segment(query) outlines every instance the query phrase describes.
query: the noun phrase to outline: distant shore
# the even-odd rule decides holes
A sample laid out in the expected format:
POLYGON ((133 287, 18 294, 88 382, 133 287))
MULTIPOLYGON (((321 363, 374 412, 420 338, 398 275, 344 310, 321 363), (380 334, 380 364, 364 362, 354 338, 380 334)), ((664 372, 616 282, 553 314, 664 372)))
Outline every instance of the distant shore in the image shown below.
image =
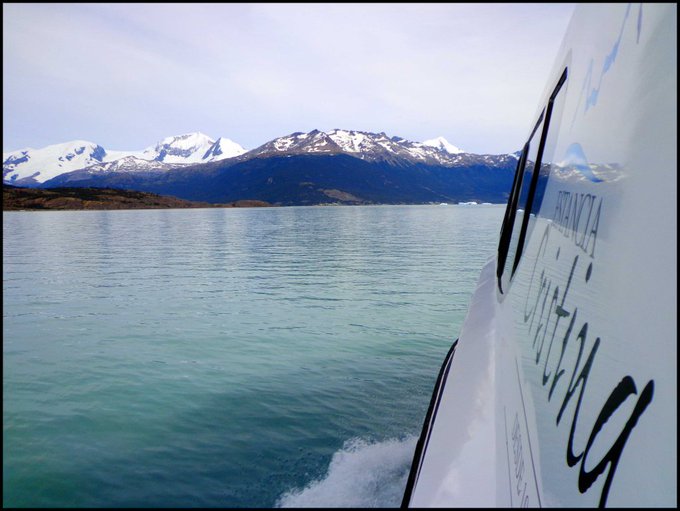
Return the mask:
POLYGON ((87 210, 163 209, 190 208, 273 207, 273 205, 264 201, 245 199, 223 204, 215 204, 204 202, 190 201, 173 197, 138 191, 106 188, 62 188, 40 189, 16 187, 3 184, 3 211, 87 210))
MULTIPOLYGON (((107 210, 158 209, 218 208, 284 207, 287 205, 273 204, 265 201, 252 199, 243 199, 225 203, 213 203, 181 199, 176 197, 132 190, 109 188, 95 188, 63 187, 46 189, 19 187, 3 184, 3 211, 62 211, 107 210)), ((345 202, 306 204, 298 206, 350 206, 355 205, 374 206, 397 205, 420 205, 443 206, 456 205, 469 206, 494 204, 486 202, 469 201, 456 203, 433 202, 425 203, 389 203, 345 202)))

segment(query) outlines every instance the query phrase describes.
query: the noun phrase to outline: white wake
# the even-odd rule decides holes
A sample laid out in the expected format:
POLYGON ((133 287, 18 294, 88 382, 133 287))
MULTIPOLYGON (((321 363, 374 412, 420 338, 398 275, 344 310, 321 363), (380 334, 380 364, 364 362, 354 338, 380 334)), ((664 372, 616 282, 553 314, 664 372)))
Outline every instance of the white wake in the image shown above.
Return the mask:
POLYGON ((357 438, 346 441, 342 448, 333 455, 326 475, 321 479, 310 482, 305 488, 291 490, 282 495, 276 503, 276 507, 400 507, 417 440, 416 435, 402 439, 394 439, 373 443, 357 438))

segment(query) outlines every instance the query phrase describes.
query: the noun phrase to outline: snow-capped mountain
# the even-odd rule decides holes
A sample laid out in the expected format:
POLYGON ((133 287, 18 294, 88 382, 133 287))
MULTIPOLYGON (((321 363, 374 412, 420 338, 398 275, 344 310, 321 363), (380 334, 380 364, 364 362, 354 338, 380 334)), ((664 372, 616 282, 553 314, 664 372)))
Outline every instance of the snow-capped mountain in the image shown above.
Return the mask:
MULTIPOLYGON (((368 161, 382 161, 394 164, 421 163, 431 165, 456 166, 461 164, 488 163, 490 158, 497 158, 493 155, 477 155, 466 153, 448 142, 443 136, 423 142, 412 141, 396 136, 389 137, 383 132, 377 134, 369 132, 335 129, 327 133, 316 129, 308 133, 297 132, 273 140, 247 153, 241 157, 266 157, 278 155, 317 154, 335 154, 344 153, 368 161)), ((500 155, 505 157, 510 155, 500 155)))
POLYGON ((308 133, 298 132, 277 138, 249 151, 227 138, 214 139, 200 132, 184 134, 165 138, 156 144, 139 151, 121 151, 107 150, 95 143, 80 140, 52 145, 42 149, 26 149, 3 154, 3 182, 23 186, 39 186, 49 181, 51 186, 58 182, 74 182, 84 180, 93 175, 165 172, 187 166, 190 173, 199 172, 202 164, 211 162, 215 165, 225 160, 235 163, 257 158, 306 155, 331 155, 342 154, 368 162, 378 162, 396 166, 419 164, 447 167, 504 166, 512 159, 517 160, 517 154, 493 155, 482 155, 467 153, 440 137, 421 142, 411 141, 401 137, 362 131, 335 129, 327 132, 313 130, 308 133))
MULTIPOLYGON (((248 152, 226 139, 213 140, 200 133, 166 138, 154 146, 138 152, 108 151, 90 166, 61 174, 43 183, 33 182, 32 186, 118 188, 165 194, 191 200, 221 203, 242 199, 255 199, 282 205, 301 205, 335 203, 360 204, 384 204, 480 202, 505 203, 511 187, 517 163, 517 154, 485 155, 466 153, 440 137, 420 143, 382 133, 335 129, 327 132, 313 130, 308 133, 297 132, 270 141, 248 152)), ((12 162, 16 165, 21 153, 12 162)))
POLYGON ((213 139, 207 135, 197 132, 165 138, 154 146, 149 147, 141 151, 108 151, 98 144, 80 140, 53 145, 40 149, 30 148, 3 154, 3 182, 28 186, 40 184, 62 174, 84 169, 85 173, 110 172, 165 171, 178 166, 222 160, 244 154, 245 150, 238 144, 226 138, 213 139))
POLYGON ((148 148, 144 153, 153 156, 154 160, 166 163, 175 164, 200 163, 237 156, 245 152, 241 146, 227 139, 219 138, 220 144, 215 146, 219 142, 202 133, 193 133, 165 138, 152 148, 148 148), (211 160, 210 156, 218 156, 211 160))
POLYGON ((99 163, 103 162, 106 155, 104 148, 92 142, 79 140, 51 145, 41 149, 28 148, 8 153, 3 153, 3 182, 32 184, 44 182, 61 174, 99 163))
POLYGON ((422 142, 423 145, 434 147, 449 153, 450 154, 458 154, 466 152, 449 143, 445 138, 440 136, 440 137, 422 142))

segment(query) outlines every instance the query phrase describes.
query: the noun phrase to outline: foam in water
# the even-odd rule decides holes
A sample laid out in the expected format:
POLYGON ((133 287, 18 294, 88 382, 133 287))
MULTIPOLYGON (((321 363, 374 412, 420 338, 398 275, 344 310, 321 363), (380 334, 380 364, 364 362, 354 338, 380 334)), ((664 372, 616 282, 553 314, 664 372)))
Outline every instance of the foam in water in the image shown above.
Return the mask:
POLYGON ((287 492, 276 502, 278 507, 400 507, 417 440, 417 436, 410 436, 403 439, 392 439, 381 442, 371 442, 358 438, 351 439, 345 442, 342 448, 333 455, 325 477, 311 482, 304 489, 294 489, 287 492))

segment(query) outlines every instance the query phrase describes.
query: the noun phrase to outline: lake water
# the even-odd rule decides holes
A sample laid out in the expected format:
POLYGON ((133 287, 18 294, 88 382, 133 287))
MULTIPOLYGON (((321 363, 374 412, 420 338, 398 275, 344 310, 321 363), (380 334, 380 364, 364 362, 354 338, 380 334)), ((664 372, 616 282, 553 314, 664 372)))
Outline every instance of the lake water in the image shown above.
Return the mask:
POLYGON ((460 205, 54 212, 4 212, 3 217, 3 506, 139 506, 148 507, 399 506, 414 449, 442 360, 457 336, 481 268, 496 249, 504 207, 460 205))

